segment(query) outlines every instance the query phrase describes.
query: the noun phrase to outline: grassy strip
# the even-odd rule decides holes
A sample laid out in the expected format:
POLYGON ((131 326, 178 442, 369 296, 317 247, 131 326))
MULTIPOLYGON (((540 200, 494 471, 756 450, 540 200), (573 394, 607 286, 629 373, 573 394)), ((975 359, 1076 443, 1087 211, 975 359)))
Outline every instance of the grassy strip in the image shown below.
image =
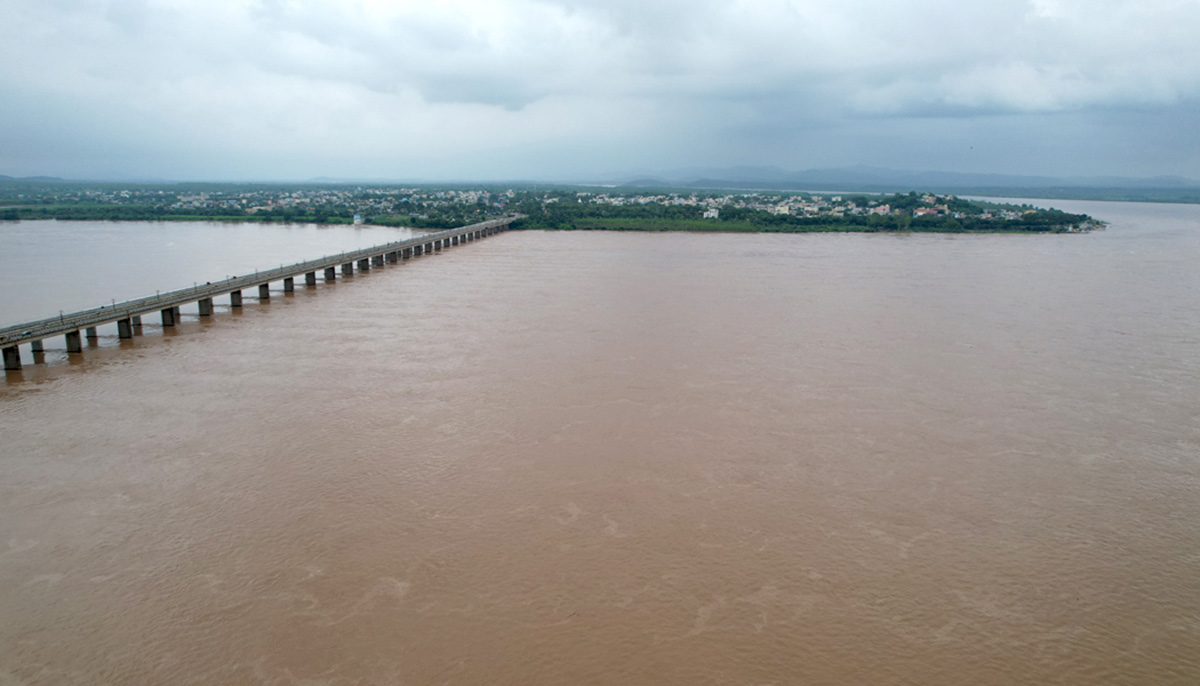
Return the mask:
POLYGON ((1045 230, 1015 229, 998 227, 985 229, 949 229, 939 226, 925 226, 915 225, 902 229, 876 225, 841 223, 790 225, 786 224, 764 225, 746 221, 736 221, 647 218, 643 219, 588 217, 550 225, 526 220, 517 223, 513 228, 541 230, 596 230, 661 232, 666 231, 756 233, 829 233, 833 232, 852 233, 877 232, 902 233, 916 232, 927 233, 1044 233, 1045 230))

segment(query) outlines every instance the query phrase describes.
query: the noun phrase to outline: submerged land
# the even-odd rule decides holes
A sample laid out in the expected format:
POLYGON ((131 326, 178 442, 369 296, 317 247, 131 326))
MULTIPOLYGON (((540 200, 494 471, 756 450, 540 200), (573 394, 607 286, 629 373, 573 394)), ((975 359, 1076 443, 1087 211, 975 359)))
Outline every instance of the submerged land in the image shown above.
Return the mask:
POLYGON ((995 203, 944 194, 910 192, 889 194, 711 190, 578 186, 494 185, 246 184, 145 184, 85 183, 35 179, 31 180, 0 180, 0 220, 57 219, 61 220, 234 221, 257 222, 356 223, 438 229, 463 225, 514 213, 525 215, 517 228, 563 230, 705 231, 726 232, 839 232, 906 231, 941 232, 1077 232, 1100 228, 1103 224, 1090 216, 1024 204, 995 203))

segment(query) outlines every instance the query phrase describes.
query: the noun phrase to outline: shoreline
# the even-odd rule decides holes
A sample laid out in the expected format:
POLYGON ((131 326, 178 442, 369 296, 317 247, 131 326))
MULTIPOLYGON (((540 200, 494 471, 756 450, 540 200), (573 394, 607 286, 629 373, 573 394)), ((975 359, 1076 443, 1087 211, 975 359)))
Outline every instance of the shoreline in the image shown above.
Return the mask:
MULTIPOLYGON (((1100 220, 1091 220, 1078 227, 1071 225, 1050 226, 1045 229, 1011 228, 948 228, 941 226, 909 226, 901 229, 863 224, 831 224, 779 226, 764 226, 745 221, 708 223, 704 220, 655 220, 635 224, 548 226, 513 226, 513 230, 581 231, 723 233, 894 233, 985 234, 1043 234, 1086 233, 1107 228, 1107 223, 1100 220)), ((91 222, 128 222, 149 223, 184 222, 268 225, 304 224, 338 226, 357 226, 351 221, 315 221, 298 218, 289 220, 230 216, 226 215, 198 216, 173 215, 153 218, 96 218, 47 216, 0 220, 0 226, 9 222, 34 221, 91 222)), ((358 225, 386 228, 403 228, 422 231, 438 231, 437 227, 426 227, 387 223, 365 222, 358 225)))

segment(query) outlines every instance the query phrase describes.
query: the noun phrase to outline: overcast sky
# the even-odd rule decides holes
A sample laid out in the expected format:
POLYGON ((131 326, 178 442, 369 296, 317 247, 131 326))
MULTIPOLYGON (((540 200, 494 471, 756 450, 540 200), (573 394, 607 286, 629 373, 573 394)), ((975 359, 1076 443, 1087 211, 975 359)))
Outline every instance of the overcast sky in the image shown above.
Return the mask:
POLYGON ((776 166, 791 170, 860 164, 905 169, 1062 175, 1200 176, 1200 0, 539 0, 0 0, 0 174, 106 178, 293 180, 313 177, 582 180, 701 166, 776 166))

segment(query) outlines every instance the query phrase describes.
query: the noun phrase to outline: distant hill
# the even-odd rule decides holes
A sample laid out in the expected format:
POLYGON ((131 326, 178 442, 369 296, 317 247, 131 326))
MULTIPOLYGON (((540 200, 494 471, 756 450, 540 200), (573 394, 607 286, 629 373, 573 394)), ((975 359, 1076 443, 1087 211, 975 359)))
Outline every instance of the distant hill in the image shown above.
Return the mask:
POLYGON ((625 187, 638 188, 669 187, 674 184, 659 178, 647 177, 643 177, 624 182, 620 185, 625 187))
POLYGON ((61 182, 65 180, 58 177, 41 176, 21 177, 14 177, 6 175, 0 175, 0 180, 11 181, 38 182, 61 182))
POLYGON ((1200 202, 1200 182, 1177 176, 1161 176, 1149 178, 1121 177, 1059 177, 929 171, 897 170, 864 166, 818 169, 791 172, 775 167, 740 166, 728 168, 697 168, 673 170, 654 177, 644 176, 623 181, 622 185, 642 187, 675 187, 866 192, 903 192, 914 190, 1013 197, 1033 197, 1200 202))

